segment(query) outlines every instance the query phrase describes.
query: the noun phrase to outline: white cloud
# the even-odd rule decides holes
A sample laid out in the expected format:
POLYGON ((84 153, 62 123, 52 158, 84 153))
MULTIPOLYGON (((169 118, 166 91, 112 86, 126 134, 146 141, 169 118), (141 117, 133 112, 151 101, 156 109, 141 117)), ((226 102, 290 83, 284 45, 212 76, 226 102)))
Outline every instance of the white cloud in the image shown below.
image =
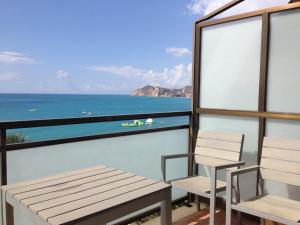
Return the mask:
POLYGON ((87 67, 87 69, 95 71, 119 75, 132 75, 127 79, 135 79, 135 82, 139 83, 142 85, 153 84, 165 87, 180 87, 191 84, 191 66, 190 64, 186 66, 182 64, 178 64, 171 68, 165 68, 162 70, 151 70, 153 69, 147 70, 138 68, 131 66, 97 66, 87 67))
POLYGON ((186 66, 182 64, 178 64, 171 68, 165 68, 161 71, 157 71, 149 70, 143 73, 143 79, 145 82, 145 84, 157 83, 161 86, 170 87, 176 88, 174 87, 180 87, 191 84, 191 79, 192 75, 191 70, 191 64, 190 64, 186 66))
POLYGON ((10 63, 8 64, 17 63, 30 64, 35 63, 35 59, 34 59, 30 57, 26 54, 15 52, 6 51, 2 51, 1 53, 0 51, 0 62, 3 63, 10 63))
POLYGON ((57 78, 61 79, 64 78, 68 77, 69 75, 70 74, 62 69, 59 69, 56 73, 57 78))
POLYGON ((192 69, 192 63, 190 63, 189 65, 188 63, 187 69, 188 73, 192 76, 192 71, 193 67, 192 69))
POLYGON ((208 3, 207 2, 209 1, 203 0, 193 0, 187 5, 187 9, 190 14, 202 14, 208 3))
POLYGON ((1 73, 0 74, 0 81, 12 81, 16 80, 20 78, 20 75, 18 73, 12 72, 3 72, 1 73))
POLYGON ((89 93, 100 93, 98 92, 105 93, 118 92, 118 91, 126 89, 127 85, 123 84, 119 85, 121 84, 116 85, 102 84, 92 83, 94 84, 85 84, 83 87, 83 91, 89 93))
POLYGON ((169 47, 171 48, 166 48, 166 53, 170 54, 176 57, 181 57, 186 56, 191 54, 191 51, 187 48, 183 48, 169 47))
POLYGON ((164 68, 163 71, 157 71, 149 70, 144 72, 142 76, 142 78, 145 82, 146 83, 156 83, 161 85, 159 86, 176 87, 186 85, 187 70, 186 72, 185 67, 183 64, 179 64, 170 69, 168 68, 164 68))
POLYGON ((108 73, 122 75, 140 75, 142 72, 142 70, 134 67, 130 65, 124 66, 100 66, 94 65, 86 68, 86 69, 94 71, 108 73))
MULTIPOLYGON (((272 0, 254 0, 250 1, 245 1, 230 9, 226 11, 221 15, 226 16, 244 12, 251 11, 258 9, 275 6, 275 5, 279 5, 288 3, 288 0, 278 0, 276 1, 272 0)), ((191 2, 187 5, 187 9, 190 14, 199 15, 206 15, 211 12, 215 10, 229 2, 231 0, 191 0, 191 2)))

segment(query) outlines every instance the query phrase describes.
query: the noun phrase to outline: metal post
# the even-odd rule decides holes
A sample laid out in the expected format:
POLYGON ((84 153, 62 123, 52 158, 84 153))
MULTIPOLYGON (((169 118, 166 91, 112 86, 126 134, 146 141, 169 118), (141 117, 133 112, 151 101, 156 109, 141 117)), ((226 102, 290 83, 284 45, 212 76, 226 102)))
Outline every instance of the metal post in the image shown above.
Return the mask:
MULTIPOLYGON (((260 71, 259 94, 258 106, 258 110, 261 114, 262 113, 266 112, 267 90, 267 84, 269 53, 269 39, 270 21, 270 17, 268 12, 264 12, 262 16, 262 24, 261 47, 261 52, 260 71)), ((258 144, 257 163, 258 165, 260 164, 263 142, 266 130, 266 120, 264 117, 260 117, 259 119, 258 144)), ((259 173, 257 173, 257 185, 259 181, 259 173)), ((258 194, 258 184, 256 187, 256 194, 258 194)))
MULTIPOLYGON (((193 122, 192 117, 193 116, 189 115, 189 140, 188 153, 191 154, 193 153, 193 122)), ((188 176, 192 176, 193 174, 193 157, 189 157, 188 160, 188 176)))
POLYGON ((6 129, 1 129, 0 134, 0 145, 1 163, 1 186, 7 184, 7 166, 6 149, 6 129))
MULTIPOLYGON (((193 116, 191 115, 189 115, 189 140, 188 153, 191 154, 193 153, 193 122, 193 116)), ((188 157, 188 176, 192 176, 194 175, 193 172, 193 157, 188 157)), ((192 202, 193 201, 193 197, 191 193, 188 193, 188 202, 192 202)))

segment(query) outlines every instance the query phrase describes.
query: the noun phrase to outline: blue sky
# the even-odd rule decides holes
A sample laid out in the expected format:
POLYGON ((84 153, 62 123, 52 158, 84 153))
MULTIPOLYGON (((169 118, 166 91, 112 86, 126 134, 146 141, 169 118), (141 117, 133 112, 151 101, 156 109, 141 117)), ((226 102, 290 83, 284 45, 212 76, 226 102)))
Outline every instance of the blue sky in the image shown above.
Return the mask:
MULTIPOLYGON (((135 89, 147 84, 158 85, 171 88, 184 86, 190 84, 191 77, 192 26, 194 21, 205 14, 227 2, 226 0, 181 0, 176 1, 142 0, 75 0, 25 0, 1 0, 0 21, 0 93, 62 93, 127 94, 135 89)), ((248 0, 240 6, 226 13, 226 15, 273 5, 286 3, 286 0, 248 0)))

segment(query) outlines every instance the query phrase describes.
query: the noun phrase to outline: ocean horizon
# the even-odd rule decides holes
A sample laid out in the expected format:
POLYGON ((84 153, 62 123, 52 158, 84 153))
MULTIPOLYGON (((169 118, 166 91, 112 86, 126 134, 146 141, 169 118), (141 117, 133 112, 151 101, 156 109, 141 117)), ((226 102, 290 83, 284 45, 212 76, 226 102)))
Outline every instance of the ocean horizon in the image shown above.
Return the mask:
MULTIPOLYGON (((191 110, 191 100, 187 98, 135 96, 128 95, 88 94, 36 94, 4 93, 0 93, 0 122, 6 121, 48 119, 78 117, 87 117, 113 115, 147 113, 180 111, 191 110)), ((18 133, 24 135, 27 141, 33 141, 80 136, 107 133, 143 129, 169 126, 187 124, 189 118, 185 117, 177 117, 175 118, 160 118, 154 119, 154 123, 150 126, 145 125, 146 120, 141 120, 144 124, 136 127, 125 127, 121 123, 133 121, 123 121, 62 126, 34 128, 30 128, 14 130, 8 130, 8 134, 18 133)))

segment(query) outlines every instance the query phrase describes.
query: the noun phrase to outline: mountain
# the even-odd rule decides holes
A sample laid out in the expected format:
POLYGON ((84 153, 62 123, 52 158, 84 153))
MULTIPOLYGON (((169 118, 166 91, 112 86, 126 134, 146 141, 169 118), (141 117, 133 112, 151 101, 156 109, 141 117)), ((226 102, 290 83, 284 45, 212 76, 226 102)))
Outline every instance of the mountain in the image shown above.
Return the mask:
POLYGON ((155 86, 147 85, 143 87, 135 90, 131 95, 136 96, 144 96, 163 97, 188 97, 190 98, 192 94, 192 86, 186 86, 182 88, 174 89, 163 88, 158 86, 155 86))

